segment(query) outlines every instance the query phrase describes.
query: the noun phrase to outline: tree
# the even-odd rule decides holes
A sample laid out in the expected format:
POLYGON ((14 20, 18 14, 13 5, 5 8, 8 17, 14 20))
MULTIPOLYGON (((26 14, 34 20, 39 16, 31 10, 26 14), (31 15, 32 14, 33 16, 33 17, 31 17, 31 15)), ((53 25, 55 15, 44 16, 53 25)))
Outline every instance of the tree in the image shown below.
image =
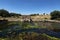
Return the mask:
POLYGON ((12 16, 17 17, 21 16, 21 14, 11 13, 10 14, 7 10, 1 9, 0 10, 0 16, 5 17, 11 17, 12 16))
POLYGON ((4 17, 8 17, 9 16, 9 12, 7 10, 1 9, 0 10, 0 16, 4 17))
POLYGON ((50 13, 51 17, 51 19, 55 19, 60 18, 60 11, 54 10, 56 11, 54 11, 50 13))
POLYGON ((11 13, 10 12, 10 16, 17 17, 21 16, 21 14, 11 13))

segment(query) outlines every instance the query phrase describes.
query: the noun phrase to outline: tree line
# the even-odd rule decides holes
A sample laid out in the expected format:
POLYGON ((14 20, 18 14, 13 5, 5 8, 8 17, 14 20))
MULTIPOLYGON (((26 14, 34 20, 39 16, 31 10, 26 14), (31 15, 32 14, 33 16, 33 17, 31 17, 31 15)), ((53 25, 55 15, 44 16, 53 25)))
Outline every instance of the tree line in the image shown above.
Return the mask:
MULTIPOLYGON (((23 16, 20 14, 14 13, 10 13, 6 10, 2 9, 0 9, 0 16, 3 17, 16 17, 23 16)), ((56 10, 55 10, 51 12, 50 13, 51 19, 53 20, 57 19, 60 20, 60 11, 56 10)), ((30 14, 30 16, 34 16, 39 15, 39 13, 37 14, 30 14)), ((45 13, 44 12, 44 14, 45 14, 45 13)))
POLYGON ((60 11, 56 10, 55 10, 50 13, 52 21, 53 20, 60 20, 60 11))
POLYGON ((18 17, 22 15, 20 14, 14 13, 10 13, 6 10, 2 9, 0 9, 0 16, 3 17, 18 17))

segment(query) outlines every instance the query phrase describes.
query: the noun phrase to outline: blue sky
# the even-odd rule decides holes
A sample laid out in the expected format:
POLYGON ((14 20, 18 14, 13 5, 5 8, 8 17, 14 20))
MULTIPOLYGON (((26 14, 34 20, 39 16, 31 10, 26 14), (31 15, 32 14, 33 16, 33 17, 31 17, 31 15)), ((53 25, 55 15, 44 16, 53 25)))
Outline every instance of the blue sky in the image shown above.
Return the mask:
POLYGON ((60 10, 60 0, 0 0, 0 9, 4 9, 10 11, 8 12, 12 12, 24 14, 28 14, 41 13, 39 14, 45 13, 49 13, 54 10, 60 10))

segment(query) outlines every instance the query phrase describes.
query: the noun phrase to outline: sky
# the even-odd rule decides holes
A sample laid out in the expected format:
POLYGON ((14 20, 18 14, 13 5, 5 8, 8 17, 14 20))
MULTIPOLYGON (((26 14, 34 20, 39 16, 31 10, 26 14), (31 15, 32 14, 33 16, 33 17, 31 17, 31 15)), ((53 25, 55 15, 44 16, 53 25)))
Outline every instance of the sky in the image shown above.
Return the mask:
POLYGON ((9 11, 10 12, 18 13, 21 14, 25 15, 34 14, 38 13, 41 14, 45 13, 48 14, 53 11, 56 10, 60 10, 60 0, 0 0, 0 9, 4 9, 9 11))

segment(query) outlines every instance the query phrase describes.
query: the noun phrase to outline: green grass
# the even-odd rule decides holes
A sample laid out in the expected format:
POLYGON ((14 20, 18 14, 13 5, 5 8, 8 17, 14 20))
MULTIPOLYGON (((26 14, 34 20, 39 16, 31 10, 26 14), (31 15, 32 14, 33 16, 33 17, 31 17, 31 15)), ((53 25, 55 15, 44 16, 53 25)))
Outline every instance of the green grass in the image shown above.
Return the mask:
MULTIPOLYGON (((60 38, 52 37, 46 34, 39 34, 35 33, 29 34, 25 34, 24 32, 22 33, 18 36, 15 37, 17 38, 12 38, 12 39, 8 37, 6 38, 0 38, 0 40, 13 40, 11 39, 16 40, 14 39, 18 40, 17 39, 19 40, 23 40, 23 38, 27 36, 27 37, 31 37, 30 36, 34 38, 34 40, 36 36, 36 38, 40 37, 42 39, 46 39, 47 38, 49 40, 60 40, 60 38), (20 39, 18 39, 18 38, 19 38, 20 39)), ((9 22, 8 26, 9 25, 17 24, 21 26, 22 26, 23 29, 36 28, 47 28, 45 26, 43 27, 36 25, 38 24, 32 25, 29 23, 16 22, 9 22)))
POLYGON ((48 35, 44 34, 41 35, 45 36, 51 40, 60 40, 60 38, 52 37, 48 35))
POLYGON ((27 37, 27 39, 31 39, 31 36, 33 40, 37 38, 37 40, 38 40, 39 37, 41 40, 60 40, 60 38, 51 37, 51 36, 44 34, 38 34, 33 32, 32 34, 24 34, 26 33, 20 34, 21 35, 14 37, 16 38, 0 38, 0 40, 24 40, 22 39, 26 40, 23 38, 27 37))

